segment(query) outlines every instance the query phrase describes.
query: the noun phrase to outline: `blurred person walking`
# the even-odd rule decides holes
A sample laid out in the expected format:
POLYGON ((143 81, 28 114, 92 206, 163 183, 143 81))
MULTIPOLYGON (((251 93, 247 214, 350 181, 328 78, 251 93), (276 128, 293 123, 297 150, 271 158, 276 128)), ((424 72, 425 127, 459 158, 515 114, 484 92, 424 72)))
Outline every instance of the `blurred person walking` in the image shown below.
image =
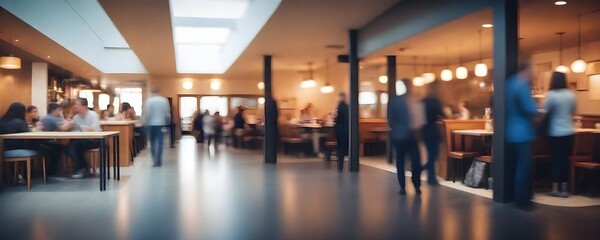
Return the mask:
POLYGON ((348 105, 346 102, 346 93, 339 93, 339 103, 337 109, 337 114, 335 119, 335 123, 334 130, 336 138, 337 143, 337 147, 336 151, 338 163, 338 171, 343 171, 344 159, 348 153, 349 149, 349 112, 348 105))
POLYGON ((405 156, 408 154, 411 160, 412 176, 412 180, 416 194, 421 194, 420 185, 420 175, 422 168, 418 142, 418 138, 421 133, 421 129, 425 123, 425 115, 423 111, 423 105, 411 93, 411 86, 405 79, 403 81, 406 87, 406 93, 403 95, 391 97, 388 103, 387 115, 389 125, 391 129, 390 138, 395 149, 396 157, 397 177, 400 187, 399 193, 403 195, 406 194, 405 185, 405 156))
POLYGON ((527 211, 533 206, 531 201, 532 195, 532 158, 531 143, 535 137, 533 119, 538 112, 536 104, 531 94, 531 80, 532 74, 530 65, 527 63, 520 63, 516 74, 507 80, 506 85, 505 107, 506 111, 506 130, 505 135, 506 156, 505 160, 509 166, 509 170, 513 176, 513 181, 510 185, 514 188, 514 202, 516 206, 527 211))
POLYGON ((438 157, 440 149, 441 135, 440 130, 437 124, 437 120, 444 118, 444 114, 442 109, 442 105, 439 99, 439 85, 436 81, 429 85, 428 94, 422 101, 425 109, 426 122, 422 130, 424 141, 427 151, 427 161, 424 168, 427 172, 428 185, 429 184, 433 186, 438 185, 435 170, 435 163, 438 157))
POLYGON ((163 129, 166 129, 171 122, 170 108, 168 100, 160 95, 157 89, 152 89, 152 96, 146 100, 144 112, 146 124, 150 137, 150 145, 151 155, 154 163, 153 166, 158 167, 162 165, 162 155, 164 138, 163 133, 163 129))
POLYGON ((546 117, 548 121, 548 130, 547 135, 550 141, 550 149, 552 157, 552 191, 547 195, 558 197, 569 197, 567 186, 569 163, 568 158, 572 150, 574 130, 573 129, 573 116, 575 112, 576 104, 576 97, 574 93, 567 88, 567 83, 566 74, 559 72, 553 72, 551 79, 549 91, 546 95, 545 103, 546 117))

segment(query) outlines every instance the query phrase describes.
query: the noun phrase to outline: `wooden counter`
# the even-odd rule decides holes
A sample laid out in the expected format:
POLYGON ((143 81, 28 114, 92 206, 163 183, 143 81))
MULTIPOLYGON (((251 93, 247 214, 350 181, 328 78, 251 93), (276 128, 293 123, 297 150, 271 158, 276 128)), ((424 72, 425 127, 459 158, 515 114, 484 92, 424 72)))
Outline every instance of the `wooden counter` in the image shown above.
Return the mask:
MULTIPOLYGON (((132 151, 132 144, 134 137, 134 128, 137 121, 101 121, 101 126, 104 131, 116 131, 120 132, 119 138, 120 152, 119 150, 120 162, 120 166, 125 167, 130 166, 133 160, 131 155, 132 151)), ((109 140, 109 146, 112 146, 112 140, 109 140)), ((109 162, 112 164, 112 155, 109 162)))

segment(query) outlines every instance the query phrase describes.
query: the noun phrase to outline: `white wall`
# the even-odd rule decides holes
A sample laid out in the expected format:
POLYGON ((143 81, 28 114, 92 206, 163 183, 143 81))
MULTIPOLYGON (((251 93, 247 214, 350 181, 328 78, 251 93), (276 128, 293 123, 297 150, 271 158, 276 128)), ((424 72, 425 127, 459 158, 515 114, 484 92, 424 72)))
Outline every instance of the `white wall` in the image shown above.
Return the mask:
POLYGON ((48 101, 47 103, 48 87, 48 63, 32 63, 31 98, 31 105, 37 106, 40 115, 45 116, 47 111, 47 107, 48 101))

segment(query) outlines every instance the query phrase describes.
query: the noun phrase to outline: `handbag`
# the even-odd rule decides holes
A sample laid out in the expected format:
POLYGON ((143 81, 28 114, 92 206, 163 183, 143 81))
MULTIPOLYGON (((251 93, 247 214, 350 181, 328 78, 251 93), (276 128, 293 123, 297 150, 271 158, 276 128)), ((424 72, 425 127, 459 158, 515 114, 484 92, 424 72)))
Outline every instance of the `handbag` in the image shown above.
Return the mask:
POLYGON ((477 188, 484 186, 485 181, 487 178, 486 177, 485 170, 487 163, 483 162, 475 161, 473 161, 469 169, 466 174, 464 182, 465 185, 470 187, 477 188))

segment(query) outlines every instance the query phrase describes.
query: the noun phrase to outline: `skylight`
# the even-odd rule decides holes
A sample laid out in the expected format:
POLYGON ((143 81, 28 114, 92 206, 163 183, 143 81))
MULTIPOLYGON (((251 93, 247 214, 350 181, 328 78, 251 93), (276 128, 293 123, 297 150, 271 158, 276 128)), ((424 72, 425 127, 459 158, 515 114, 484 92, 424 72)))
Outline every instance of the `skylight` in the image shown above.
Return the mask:
POLYGON ((243 17, 248 7, 248 0, 171 0, 172 16, 179 17, 210 18, 238 19, 243 17))
POLYGON ((175 34, 175 43, 210 43, 208 44, 217 43, 223 43, 227 41, 231 29, 225 28, 219 28, 197 27, 175 27, 174 36, 175 34))
POLYGON ((221 74, 227 71, 232 64, 241 54, 275 11, 282 0, 170 0, 170 4, 177 71, 179 73, 202 74, 221 74))

